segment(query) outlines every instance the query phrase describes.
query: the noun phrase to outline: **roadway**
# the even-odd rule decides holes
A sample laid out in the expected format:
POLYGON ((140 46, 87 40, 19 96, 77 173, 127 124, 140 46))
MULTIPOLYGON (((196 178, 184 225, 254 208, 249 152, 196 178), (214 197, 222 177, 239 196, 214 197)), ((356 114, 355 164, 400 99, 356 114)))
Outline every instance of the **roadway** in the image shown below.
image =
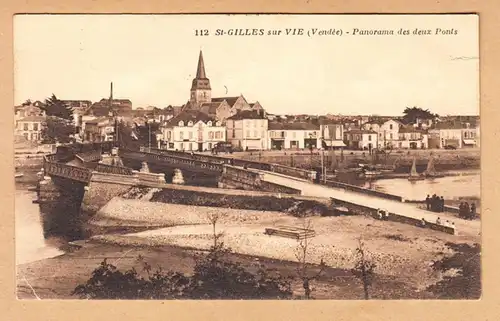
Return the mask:
POLYGON ((419 208, 414 204, 400 202, 346 190, 339 188, 335 188, 317 184, 304 180, 294 178, 290 178, 284 175, 263 171, 258 171, 263 174, 262 180, 294 188, 300 190, 303 196, 333 198, 377 209, 383 209, 393 213, 420 220, 423 218, 429 222, 435 222, 439 216, 442 222, 448 220, 455 223, 459 235, 477 236, 480 232, 480 220, 468 221, 460 219, 455 216, 448 213, 435 213, 419 208))

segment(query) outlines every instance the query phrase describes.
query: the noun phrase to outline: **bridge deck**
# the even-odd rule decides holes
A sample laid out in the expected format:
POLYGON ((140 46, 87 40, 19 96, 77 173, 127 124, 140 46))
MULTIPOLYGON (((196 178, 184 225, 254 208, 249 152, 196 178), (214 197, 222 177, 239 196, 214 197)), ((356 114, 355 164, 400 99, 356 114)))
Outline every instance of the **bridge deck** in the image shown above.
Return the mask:
MULTIPOLYGON (((303 196, 308 196, 333 198, 352 203, 361 205, 375 209, 384 209, 396 214, 420 220, 423 218, 429 222, 435 222, 439 216, 443 220, 450 219, 446 213, 435 213, 417 208, 414 204, 398 202, 393 200, 386 199, 346 190, 339 188, 335 188, 316 184, 307 181, 294 178, 289 178, 283 175, 277 175, 271 172, 260 171, 263 175, 263 179, 266 181, 294 188, 301 190, 303 196)), ((480 231, 480 221, 466 221, 459 219, 451 219, 454 222, 459 234, 465 234, 477 236, 480 231)))

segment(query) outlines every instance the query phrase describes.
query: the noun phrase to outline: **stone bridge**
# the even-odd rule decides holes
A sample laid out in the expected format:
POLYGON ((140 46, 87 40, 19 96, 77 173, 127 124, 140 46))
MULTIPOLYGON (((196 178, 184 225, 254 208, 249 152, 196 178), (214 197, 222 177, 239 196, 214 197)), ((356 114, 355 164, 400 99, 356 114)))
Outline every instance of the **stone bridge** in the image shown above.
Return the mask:
MULTIPOLYGON (((405 202, 400 197, 344 184, 332 182, 326 186, 318 182, 316 172, 281 165, 209 155, 192 154, 182 152, 142 148, 138 150, 119 149, 118 154, 120 158, 133 160, 137 162, 159 166, 212 174, 218 177, 219 187, 273 192, 335 199, 341 204, 353 207, 360 206, 373 212, 383 208, 388 211, 395 217, 401 217, 401 221, 415 222, 423 218, 429 221, 435 220, 435 214, 418 209, 413 205, 405 202)), ((102 206, 114 195, 125 190, 125 185, 136 185, 160 187, 165 183, 165 174, 160 174, 137 172, 130 168, 105 165, 94 161, 100 159, 96 153, 111 152, 112 145, 97 145, 91 146, 67 146, 63 148, 54 155, 47 155, 44 161, 44 175, 59 177, 71 180, 88 186, 87 191, 93 191, 84 197, 84 203, 95 210, 97 206, 102 206), (76 166, 63 163, 69 159, 71 155, 83 161, 83 166, 76 166)), ((460 228, 474 234, 477 227, 471 228, 460 223, 460 228)))

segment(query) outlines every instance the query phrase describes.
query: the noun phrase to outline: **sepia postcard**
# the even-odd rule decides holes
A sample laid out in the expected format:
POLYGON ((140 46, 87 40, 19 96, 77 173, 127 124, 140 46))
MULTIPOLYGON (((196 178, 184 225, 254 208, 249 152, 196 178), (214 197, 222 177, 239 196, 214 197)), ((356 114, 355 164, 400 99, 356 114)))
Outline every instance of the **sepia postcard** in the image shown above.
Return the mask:
POLYGON ((23 300, 193 300, 479 300, 482 294, 481 269, 481 124, 479 102, 479 18, 478 14, 396 15, 175 14, 161 15, 22 14, 14 17, 14 77, 15 243, 17 299, 23 300))

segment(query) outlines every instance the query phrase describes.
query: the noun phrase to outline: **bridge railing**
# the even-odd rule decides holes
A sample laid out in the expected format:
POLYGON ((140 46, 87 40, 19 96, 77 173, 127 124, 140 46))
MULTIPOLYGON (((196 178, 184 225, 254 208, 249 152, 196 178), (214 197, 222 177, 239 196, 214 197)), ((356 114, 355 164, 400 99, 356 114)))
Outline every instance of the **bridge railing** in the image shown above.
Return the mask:
POLYGON ((191 158, 187 153, 183 157, 179 156, 170 155, 163 153, 150 152, 142 151, 138 151, 126 150, 122 149, 118 152, 124 157, 130 157, 136 159, 145 161, 158 162, 166 162, 173 166, 177 165, 193 167, 205 169, 212 171, 222 172, 223 164, 199 160, 195 158, 191 158))
POLYGON ((307 170, 288 166, 276 164, 271 164, 271 171, 274 172, 290 176, 308 180, 313 181, 316 179, 317 173, 316 171, 307 170))
POLYGON ((76 157, 82 161, 85 162, 93 162, 98 161, 102 159, 102 154, 100 150, 96 150, 94 151, 84 152, 76 154, 75 157, 76 157))
POLYGON ((68 165, 51 161, 44 160, 43 166, 45 175, 52 175, 66 178, 82 182, 87 183, 89 182, 92 175, 91 170, 85 168, 68 165))
POLYGON ((356 192, 369 195, 401 202, 404 200, 401 196, 389 194, 382 192, 357 186, 339 182, 336 181, 326 180, 323 184, 328 186, 340 188, 347 190, 356 192))
POLYGON ((108 173, 122 175, 132 175, 134 174, 132 169, 127 167, 123 167, 115 166, 104 164, 97 164, 97 166, 93 169, 96 171, 102 173, 108 173))

